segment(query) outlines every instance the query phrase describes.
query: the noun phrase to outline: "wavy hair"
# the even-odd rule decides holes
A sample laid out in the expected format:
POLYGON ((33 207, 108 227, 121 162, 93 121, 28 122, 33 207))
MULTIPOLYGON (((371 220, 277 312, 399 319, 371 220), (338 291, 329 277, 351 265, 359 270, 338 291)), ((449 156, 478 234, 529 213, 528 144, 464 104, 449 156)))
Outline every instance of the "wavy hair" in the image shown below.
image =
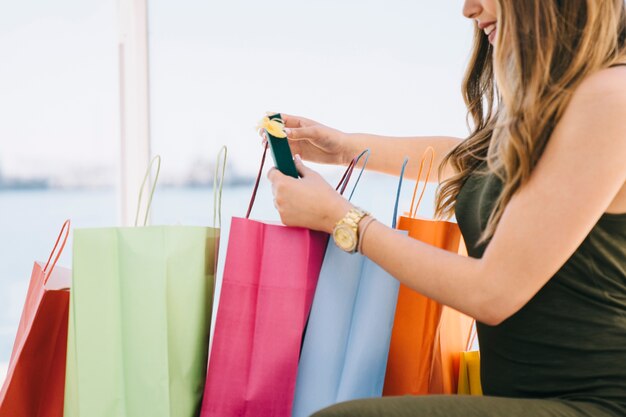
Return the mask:
POLYGON ((479 243, 491 238, 507 204, 518 189, 526 183, 543 152, 556 125, 561 118, 577 86, 589 75, 626 58, 626 3, 622 0, 499 0, 497 37, 495 47, 491 46, 482 30, 475 29, 473 52, 463 82, 463 95, 468 111, 468 124, 472 130, 470 136, 447 155, 439 168, 441 173, 448 162, 455 170, 455 174, 440 184, 436 204, 436 216, 447 219, 453 215, 457 196, 466 179, 472 174, 483 175, 490 172, 498 176, 503 186, 479 243))

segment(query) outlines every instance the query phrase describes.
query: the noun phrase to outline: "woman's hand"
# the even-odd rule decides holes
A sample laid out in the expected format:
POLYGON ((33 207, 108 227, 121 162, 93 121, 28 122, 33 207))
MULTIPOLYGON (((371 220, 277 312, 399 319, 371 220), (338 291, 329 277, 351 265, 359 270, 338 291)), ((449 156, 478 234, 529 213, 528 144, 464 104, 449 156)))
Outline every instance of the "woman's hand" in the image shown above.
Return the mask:
POLYGON ((304 165, 297 154, 294 161, 301 178, 297 179, 284 175, 274 167, 268 172, 268 177, 272 185, 272 189, 274 197, 274 204, 280 215, 282 223, 288 226, 302 227, 331 233, 335 225, 352 207, 351 203, 344 198, 316 172, 304 165))
POLYGON ((293 154, 299 154, 305 160, 320 163, 346 165, 351 161, 353 157, 350 145, 350 135, 308 119, 292 115, 282 114, 283 121, 285 122, 286 131, 291 149, 293 154))

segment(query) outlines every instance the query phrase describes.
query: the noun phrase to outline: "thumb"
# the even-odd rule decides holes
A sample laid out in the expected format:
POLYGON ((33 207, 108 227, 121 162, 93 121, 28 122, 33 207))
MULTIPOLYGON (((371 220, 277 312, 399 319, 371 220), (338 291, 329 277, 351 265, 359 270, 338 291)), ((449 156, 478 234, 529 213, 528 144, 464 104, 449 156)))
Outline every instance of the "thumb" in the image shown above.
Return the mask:
POLYGON ((310 139, 318 136, 320 134, 316 126, 310 126, 312 127, 290 128, 286 128, 285 131, 289 139, 294 140, 310 139))
POLYGON ((294 158, 294 162, 297 170, 299 174, 302 178, 306 177, 312 170, 304 165, 304 164, 299 154, 296 154, 294 158))

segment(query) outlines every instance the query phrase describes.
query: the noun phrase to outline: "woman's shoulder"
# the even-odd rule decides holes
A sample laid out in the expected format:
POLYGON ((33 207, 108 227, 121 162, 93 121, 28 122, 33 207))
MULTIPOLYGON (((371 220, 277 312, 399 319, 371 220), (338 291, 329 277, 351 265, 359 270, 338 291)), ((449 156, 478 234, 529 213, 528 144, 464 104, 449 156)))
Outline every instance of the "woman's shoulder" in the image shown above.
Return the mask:
POLYGON ((624 127, 626 118, 626 65, 604 68, 586 77, 573 92, 572 96, 563 119, 576 123, 583 122, 594 124, 599 123, 605 128, 612 126, 624 127))
MULTIPOLYGON (((601 99, 605 102, 609 101, 612 105, 622 103, 626 104, 626 61, 621 63, 617 63, 609 67, 601 69, 583 79, 579 86, 574 92, 573 99, 578 99, 583 101, 601 99)), ((596 102, 593 104, 600 104, 596 102)))
POLYGON ((607 210, 611 212, 623 213, 626 206, 626 173, 623 160, 626 160, 626 64, 602 69, 585 78, 576 89, 560 123, 562 132, 567 134, 555 135, 555 139, 567 148, 574 149, 585 149, 591 159, 600 160, 603 167, 609 170, 610 174, 606 176, 601 176, 603 181, 608 181, 610 176, 614 178, 620 190, 612 198, 607 210))

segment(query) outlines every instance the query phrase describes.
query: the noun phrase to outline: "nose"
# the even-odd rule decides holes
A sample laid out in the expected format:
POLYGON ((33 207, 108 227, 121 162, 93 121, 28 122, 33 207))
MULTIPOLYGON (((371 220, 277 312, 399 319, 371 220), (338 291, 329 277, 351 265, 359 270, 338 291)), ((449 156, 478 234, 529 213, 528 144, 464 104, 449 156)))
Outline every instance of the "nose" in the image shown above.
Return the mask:
POLYGON ((466 17, 470 19, 476 18, 481 12, 482 11, 480 1, 478 0, 465 0, 463 8, 463 15, 466 17))

